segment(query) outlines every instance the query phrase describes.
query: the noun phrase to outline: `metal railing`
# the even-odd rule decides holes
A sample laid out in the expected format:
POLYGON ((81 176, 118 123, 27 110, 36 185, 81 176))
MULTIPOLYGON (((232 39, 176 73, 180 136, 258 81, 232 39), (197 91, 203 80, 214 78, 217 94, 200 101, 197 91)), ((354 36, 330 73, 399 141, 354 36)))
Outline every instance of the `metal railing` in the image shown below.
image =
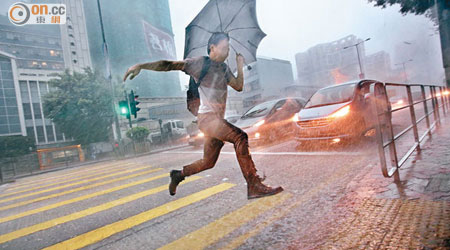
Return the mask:
POLYGON ((376 82, 374 87, 376 114, 377 119, 376 126, 376 136, 381 166, 382 173, 384 177, 394 177, 395 182, 400 181, 399 170, 416 149, 420 153, 421 149, 419 144, 428 136, 432 136, 431 132, 441 121, 440 107, 444 116, 450 109, 450 98, 449 91, 446 87, 433 85, 411 84, 387 83, 376 82), (388 96, 387 86, 401 87, 406 89, 407 97, 407 104, 403 106, 392 109, 391 103, 388 96), (397 134, 394 134, 392 119, 392 114, 405 109, 409 109, 411 124, 397 134), (397 154, 398 150, 395 142, 412 129, 414 136, 414 143, 404 155, 399 159, 397 154), (417 120, 416 116, 415 106, 423 103, 424 115, 417 120), (420 87, 420 100, 414 100, 411 89, 413 87, 420 87), (426 121, 426 131, 421 135, 419 135, 418 124, 424 120, 426 121), (391 167, 388 169, 388 165, 385 153, 387 146, 389 149, 391 167), (431 101, 432 106, 430 111, 427 102, 431 101), (433 114, 434 121, 431 124, 430 117, 433 114), (429 92, 429 96, 426 95, 426 88, 429 92), (386 136, 388 141, 383 140, 386 136))

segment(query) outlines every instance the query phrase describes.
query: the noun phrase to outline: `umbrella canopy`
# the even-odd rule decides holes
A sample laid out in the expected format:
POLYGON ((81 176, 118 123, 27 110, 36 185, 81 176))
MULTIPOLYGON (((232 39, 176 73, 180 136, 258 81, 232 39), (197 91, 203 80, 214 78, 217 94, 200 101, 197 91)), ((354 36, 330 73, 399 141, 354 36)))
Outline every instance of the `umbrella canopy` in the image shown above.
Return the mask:
POLYGON ((256 0, 210 0, 194 19, 186 28, 185 45, 184 58, 202 56, 207 55, 207 44, 211 35, 216 32, 223 32, 228 34, 230 38, 230 54, 226 61, 231 70, 234 72, 236 71, 236 52, 243 55, 247 64, 256 61, 256 51, 260 42, 266 35, 259 27, 256 16, 256 0))

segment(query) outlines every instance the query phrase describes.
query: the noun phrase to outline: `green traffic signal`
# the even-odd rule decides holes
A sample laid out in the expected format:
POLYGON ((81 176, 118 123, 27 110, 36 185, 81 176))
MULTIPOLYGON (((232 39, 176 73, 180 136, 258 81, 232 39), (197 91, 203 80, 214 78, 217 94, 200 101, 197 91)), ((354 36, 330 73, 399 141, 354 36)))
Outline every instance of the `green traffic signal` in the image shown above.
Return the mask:
POLYGON ((119 111, 120 115, 125 116, 127 116, 127 119, 129 115, 130 115, 128 103, 126 100, 122 100, 120 101, 119 102, 119 111))

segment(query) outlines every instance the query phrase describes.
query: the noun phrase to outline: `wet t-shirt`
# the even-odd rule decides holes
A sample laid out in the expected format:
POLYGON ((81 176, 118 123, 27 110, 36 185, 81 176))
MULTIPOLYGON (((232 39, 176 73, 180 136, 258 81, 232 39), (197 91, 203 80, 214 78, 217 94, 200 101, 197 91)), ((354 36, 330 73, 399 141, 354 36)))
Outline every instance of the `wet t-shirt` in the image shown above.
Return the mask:
MULTIPOLYGON (((227 91, 227 87, 233 75, 230 69, 225 63, 221 63, 210 60, 210 64, 209 69, 199 85, 200 105, 198 113, 206 113, 213 112, 217 114, 222 118, 224 117, 226 107, 227 91)), ((205 62, 205 57, 197 57, 195 58, 189 58, 185 59, 185 64, 182 70, 187 74, 193 77, 197 83, 202 70, 203 63, 205 62)))

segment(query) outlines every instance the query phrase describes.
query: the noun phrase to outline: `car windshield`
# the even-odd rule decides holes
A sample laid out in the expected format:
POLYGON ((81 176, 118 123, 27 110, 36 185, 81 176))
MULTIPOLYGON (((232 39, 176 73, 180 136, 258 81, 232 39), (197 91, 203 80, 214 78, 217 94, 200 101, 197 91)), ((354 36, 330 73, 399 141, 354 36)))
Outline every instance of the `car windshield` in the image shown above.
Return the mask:
POLYGON ((265 102, 257 105, 247 111, 242 117, 243 118, 257 117, 261 117, 267 115, 273 107, 275 105, 276 101, 268 101, 270 102, 265 102))
POLYGON ((351 100, 353 96, 356 83, 352 84, 348 84, 329 88, 322 89, 316 92, 310 99, 304 108, 309 108, 313 107, 322 106, 340 103, 347 102, 351 100))

